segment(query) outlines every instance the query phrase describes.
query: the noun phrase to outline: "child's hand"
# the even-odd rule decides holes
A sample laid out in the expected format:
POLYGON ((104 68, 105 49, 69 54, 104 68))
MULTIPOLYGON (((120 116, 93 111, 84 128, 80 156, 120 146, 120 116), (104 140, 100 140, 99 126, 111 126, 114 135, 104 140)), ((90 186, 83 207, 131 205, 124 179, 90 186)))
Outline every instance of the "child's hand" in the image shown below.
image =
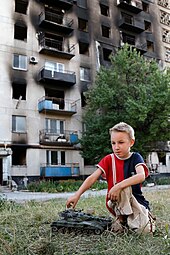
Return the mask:
POLYGON ((120 194, 121 190, 121 189, 117 183, 116 185, 111 188, 108 194, 108 198, 112 201, 118 201, 119 199, 120 194))
POLYGON ((74 209, 79 199, 79 196, 75 195, 72 196, 68 199, 66 203, 66 207, 68 208, 72 207, 74 209))

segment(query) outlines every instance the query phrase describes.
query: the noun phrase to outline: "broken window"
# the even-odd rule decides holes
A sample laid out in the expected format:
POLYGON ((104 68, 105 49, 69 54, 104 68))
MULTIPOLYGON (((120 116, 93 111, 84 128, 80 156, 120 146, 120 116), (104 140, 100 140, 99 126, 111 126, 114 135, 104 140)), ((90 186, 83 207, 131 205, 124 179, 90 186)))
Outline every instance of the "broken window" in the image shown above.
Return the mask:
POLYGON ((78 29, 82 31, 87 32, 88 30, 88 21, 84 19, 78 18, 78 29))
POLYGON ((12 84, 13 92, 12 97, 13 99, 17 99, 26 100, 26 83, 22 84, 24 83, 18 83, 20 82, 16 83, 18 82, 13 82, 12 84))
POLYGON ((148 4, 144 2, 142 2, 142 7, 143 11, 149 13, 149 4, 148 4))
POLYGON ((18 165, 26 165, 26 152, 27 152, 26 148, 22 147, 12 147, 12 153, 13 151, 12 156, 12 164, 13 166, 18 165))
POLYGON ((103 25, 101 26, 102 28, 102 36, 108 38, 110 38, 110 27, 108 27, 103 25))
POLYGON ((109 16, 109 7, 105 5, 101 4, 100 3, 100 8, 101 14, 105 16, 109 16))
POLYGON ((80 42, 79 40, 79 52, 80 54, 87 55, 88 57, 89 53, 89 44, 88 43, 80 42))
POLYGON ((147 41, 147 51, 150 52, 154 52, 154 46, 153 42, 149 41, 147 41))
POLYGON ((103 48, 103 59, 106 61, 110 61, 110 58, 109 58, 112 52, 112 50, 105 48, 103 48))
POLYGON ((17 24, 17 22, 14 26, 14 39, 16 39, 26 41, 27 39, 27 27, 23 24, 17 24))
POLYGON ((145 31, 150 32, 151 32, 151 22, 145 21, 144 20, 145 27, 145 31))
POLYGON ((27 10, 28 2, 28 0, 15 0, 15 12, 22 13, 22 14, 26 14, 27 10))

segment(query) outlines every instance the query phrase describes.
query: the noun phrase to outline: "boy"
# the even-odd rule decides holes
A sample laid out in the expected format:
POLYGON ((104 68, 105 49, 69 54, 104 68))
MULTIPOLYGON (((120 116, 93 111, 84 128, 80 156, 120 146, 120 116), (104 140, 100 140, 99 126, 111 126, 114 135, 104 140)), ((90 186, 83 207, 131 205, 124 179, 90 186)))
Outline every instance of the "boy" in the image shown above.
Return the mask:
POLYGON ((151 221, 149 217, 149 203, 142 194, 141 188, 141 184, 145 179, 148 175, 148 169, 145 164, 143 159, 139 153, 131 152, 130 149, 134 144, 135 140, 134 131, 132 127, 124 122, 121 122, 111 128, 110 131, 111 141, 113 153, 106 156, 97 164, 97 170, 88 177, 81 186, 75 194, 67 200, 66 206, 75 208, 76 205, 81 195, 95 183, 102 174, 104 174, 106 178, 108 186, 108 190, 106 198, 106 206, 113 215, 117 217, 117 219, 112 228, 113 231, 120 230, 126 224, 130 228, 138 231, 152 232, 151 225, 151 221))

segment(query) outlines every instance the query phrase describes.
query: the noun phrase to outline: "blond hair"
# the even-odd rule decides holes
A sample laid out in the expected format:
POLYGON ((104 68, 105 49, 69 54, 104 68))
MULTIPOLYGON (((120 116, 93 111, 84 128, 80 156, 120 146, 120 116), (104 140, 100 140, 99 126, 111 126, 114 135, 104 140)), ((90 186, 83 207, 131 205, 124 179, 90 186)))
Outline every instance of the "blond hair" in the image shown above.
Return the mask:
POLYGON ((129 136, 129 138, 135 140, 134 130, 131 126, 124 122, 121 122, 115 125, 111 128, 110 128, 109 132, 111 136, 111 133, 115 131, 116 132, 126 132, 129 136))

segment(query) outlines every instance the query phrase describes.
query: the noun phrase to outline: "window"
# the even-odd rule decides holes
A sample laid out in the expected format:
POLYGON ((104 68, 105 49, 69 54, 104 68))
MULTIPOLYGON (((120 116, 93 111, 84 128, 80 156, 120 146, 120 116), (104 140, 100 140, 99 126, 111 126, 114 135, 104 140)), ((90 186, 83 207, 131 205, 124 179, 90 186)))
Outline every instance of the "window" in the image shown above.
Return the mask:
POLYGON ((100 3, 100 8, 101 14, 105 16, 109 16, 109 7, 105 5, 101 4, 100 3))
POLYGON ((64 64, 55 62, 47 61, 45 63, 45 68, 46 70, 50 70, 54 72, 54 71, 64 73, 64 64))
POLYGON ((127 43, 131 45, 135 45, 135 36, 130 35, 123 32, 122 34, 122 38, 124 43, 127 43))
POLYGON ((22 83, 13 82, 12 84, 13 92, 12 97, 13 99, 17 99, 26 100, 26 83, 22 84, 22 83))
POLYGON ((27 10, 28 2, 28 0, 15 0, 15 12, 22 13, 22 14, 26 14, 27 10))
POLYGON ((27 56, 16 54, 14 54, 13 57, 13 68, 23 70, 27 70, 27 56))
POLYGON ((132 24, 133 24, 133 16, 126 13, 121 13, 122 17, 123 18, 125 23, 132 24))
POLYGON ((78 29, 82 31, 87 32, 88 30, 88 21, 80 18, 78 18, 78 29))
POLYGON ((109 27, 102 25, 102 36, 105 37, 110 38, 110 27, 109 27))
POLYGON ((80 80, 83 81, 90 81, 91 80, 90 77, 90 69, 88 68, 80 67, 80 80))
POLYGON ((14 39, 23 40, 21 41, 26 41, 27 39, 27 27, 23 24, 15 24, 14 27, 14 39))
POLYGON ((87 8, 87 0, 77 0, 77 6, 85 8, 87 8))
POLYGON ((47 165, 65 165, 65 151, 51 151, 47 150, 46 153, 47 165))
POLYGON ((147 51, 150 52, 154 52, 154 46, 153 42, 149 41, 147 41, 147 51))
POLYGON ((151 32, 151 22, 145 21, 144 20, 145 27, 145 31, 150 32, 151 32))
POLYGON ((112 50, 104 48, 103 49, 103 59, 106 61, 110 61, 110 58, 109 58, 112 52, 112 50))
POLYGON ((143 11, 149 13, 149 4, 146 3, 142 1, 142 7, 143 11))
POLYGON ((12 118, 12 132, 20 132, 25 133, 26 131, 26 117, 24 116, 19 116, 13 115, 12 118))
POLYGON ((22 147, 12 147, 12 153, 13 151, 12 156, 12 165, 14 166, 18 165, 22 165, 26 166, 26 152, 27 152, 26 148, 22 147))
POLYGON ((88 43, 80 42, 79 40, 79 53, 85 55, 89 56, 89 44, 88 43))
POLYGON ((63 120, 52 119, 46 118, 45 121, 45 127, 48 133, 55 133, 61 135, 59 134, 64 134, 65 126, 65 121, 63 120))

